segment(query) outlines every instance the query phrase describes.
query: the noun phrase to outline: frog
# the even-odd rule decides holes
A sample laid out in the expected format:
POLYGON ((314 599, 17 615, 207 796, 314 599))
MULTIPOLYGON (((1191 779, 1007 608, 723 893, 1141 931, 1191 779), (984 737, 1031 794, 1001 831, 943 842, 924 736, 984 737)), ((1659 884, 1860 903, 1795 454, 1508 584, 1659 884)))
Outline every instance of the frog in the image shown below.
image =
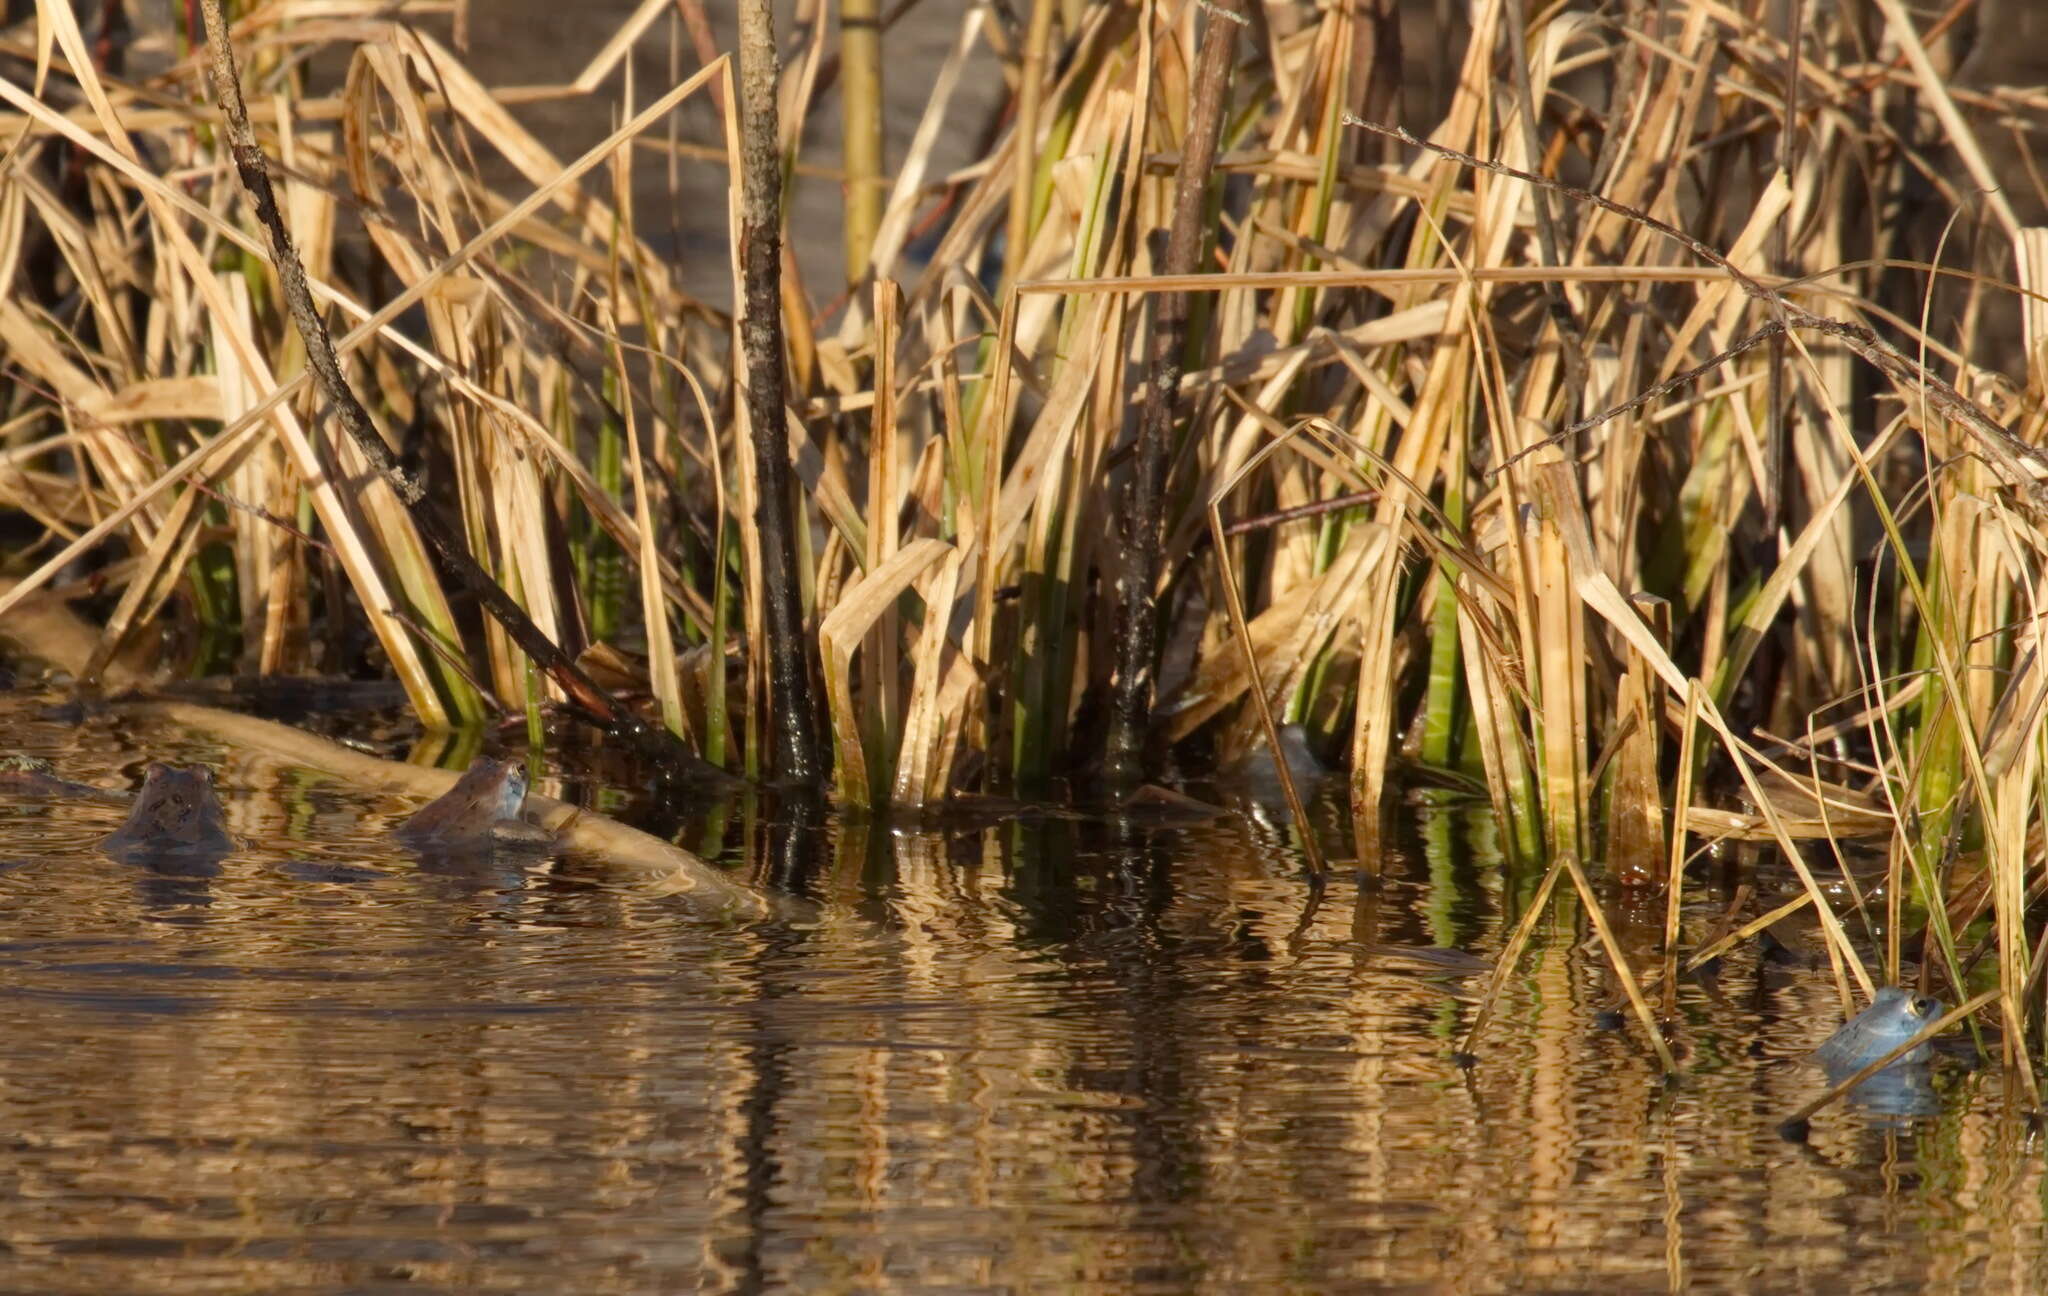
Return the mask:
POLYGON ((181 768, 154 761, 147 767, 143 785, 124 824, 99 842, 102 850, 116 857, 142 859, 174 856, 219 858, 233 852, 237 843, 227 829, 211 771, 204 767, 181 768))
MULTIPOLYGON (((1305 798, 1312 796, 1318 787, 1336 771, 1315 752, 1306 726, 1292 722, 1278 729, 1279 751, 1298 793, 1305 798)), ((1225 782, 1253 800, 1278 804, 1284 802, 1285 795, 1271 750, 1262 746, 1245 757, 1228 772, 1225 782)))
MULTIPOLYGON (((1836 1076, 1851 1075, 1915 1035, 1942 1014, 1946 1007, 1940 1000, 1895 986, 1878 989, 1869 1007, 1841 1027, 1812 1053, 1810 1058, 1836 1076)), ((1932 1043, 1924 1040, 1889 1064, 1884 1071, 1925 1065, 1932 1057, 1932 1043)))
POLYGON ((552 833, 521 818, 529 782, 522 760, 480 758, 463 774, 453 788, 412 815, 394 833, 403 842, 417 849, 448 851, 488 850, 500 847, 543 847, 555 841, 552 833))
POLYGON ((21 795, 93 801, 126 805, 129 799, 126 793, 65 779, 58 774, 50 761, 19 754, 0 757, 0 790, 21 795))

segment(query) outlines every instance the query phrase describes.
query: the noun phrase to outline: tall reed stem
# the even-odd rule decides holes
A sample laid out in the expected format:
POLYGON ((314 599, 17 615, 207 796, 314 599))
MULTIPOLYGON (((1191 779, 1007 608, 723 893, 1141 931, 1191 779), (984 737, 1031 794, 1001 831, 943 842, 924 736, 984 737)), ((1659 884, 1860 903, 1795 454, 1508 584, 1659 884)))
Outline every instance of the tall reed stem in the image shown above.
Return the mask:
POLYGON ((754 520, 760 538, 765 592, 773 774, 785 782, 821 787, 830 765, 822 737, 813 644, 805 632, 795 548, 796 537, 785 413, 784 337, 781 314, 780 229, 781 168, 777 140, 776 90, 779 66, 769 0, 742 0, 739 10, 739 55, 743 175, 741 228, 744 311, 740 326, 757 485, 754 520))
POLYGON ((881 23, 879 0, 840 0, 841 82, 845 213, 843 234, 848 283, 858 283, 867 273, 883 206, 883 149, 881 23))

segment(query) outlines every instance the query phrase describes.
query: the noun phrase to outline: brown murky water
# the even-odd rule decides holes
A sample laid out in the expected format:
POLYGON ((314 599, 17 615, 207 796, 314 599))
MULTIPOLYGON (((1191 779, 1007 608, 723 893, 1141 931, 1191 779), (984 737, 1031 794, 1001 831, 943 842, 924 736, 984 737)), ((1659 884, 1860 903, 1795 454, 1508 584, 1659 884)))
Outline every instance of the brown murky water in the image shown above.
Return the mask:
POLYGON ((0 694, 8 741, 79 779, 132 786, 150 757, 214 765, 242 850, 211 869, 153 872, 96 851, 122 809, 0 794, 0 1130, 8 1149, 0 1211, 0 1289, 45 1292, 893 1290, 1117 1292, 1211 1290, 1899 1290, 1988 1285, 2037 1291, 2048 1268, 2039 1138, 1991 1072, 1944 1063, 1930 1116, 1831 1109, 1801 1146, 1775 1129, 1820 1083, 1797 1059, 1833 1026, 1824 972, 1739 958, 1682 994, 1689 1076, 1668 1090, 1632 1033, 1598 1028, 1611 996, 1592 942, 1566 917, 1551 925, 1472 1070, 1452 1059, 1489 961, 1529 884, 1491 864, 1483 818, 1422 809, 1374 907, 1346 880, 1298 934, 1306 893, 1292 833, 1256 806, 1187 828, 1056 820, 922 834, 837 822, 790 834, 735 813, 685 823, 679 839, 737 869, 794 879, 823 906, 817 922, 745 925, 609 883, 601 860, 435 863, 397 849, 384 833, 410 806, 109 716, 43 715, 46 699, 0 694))

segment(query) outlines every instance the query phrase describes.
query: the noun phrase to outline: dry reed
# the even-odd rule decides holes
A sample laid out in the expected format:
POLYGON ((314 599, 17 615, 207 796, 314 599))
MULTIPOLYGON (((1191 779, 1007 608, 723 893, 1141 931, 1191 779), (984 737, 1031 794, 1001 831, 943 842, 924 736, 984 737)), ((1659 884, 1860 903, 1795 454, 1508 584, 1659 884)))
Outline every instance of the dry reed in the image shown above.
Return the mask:
MULTIPOLYGON (((1120 714, 1124 757, 1194 741, 1228 762, 1279 720, 1347 741, 1360 857, 1375 856, 1391 794, 1412 769, 1458 770, 1484 786, 1510 855, 1543 858, 1597 916, 1601 878, 1657 886, 1715 839, 1774 844, 1819 922, 1845 1004, 1913 964, 1960 987, 1979 953, 1996 967, 2007 1047, 2029 1057, 2040 1029, 2044 673, 2048 204, 2029 148, 2048 118, 2040 94, 1950 86, 1954 35, 1929 45, 1897 0, 1879 0, 1872 32, 1832 9, 1782 31, 1773 5, 1627 4, 1600 13, 1479 0, 1443 88, 1394 86, 1396 6, 1253 6, 1218 108, 1213 176, 1203 162, 1198 32, 1230 25, 1235 5, 1034 2, 1018 31, 971 11, 892 181, 871 156, 845 158, 851 291, 837 316, 788 276, 774 195, 743 189, 735 104, 785 106, 752 171, 793 175, 830 14, 815 8, 777 85, 712 64, 566 165, 519 123, 518 105, 591 95, 676 8, 649 0, 588 67, 562 86, 492 88, 387 0, 268 0, 235 10, 258 146, 283 174, 281 208, 375 437, 429 464, 437 507, 482 567, 556 643, 641 678, 650 716, 721 765, 758 770, 771 733, 799 772, 808 707, 768 703, 771 649, 777 698, 800 696, 804 654, 821 662, 839 795, 855 806, 924 805, 967 783, 1027 786, 1094 767, 1120 714), (629 156, 685 101, 720 112, 724 133, 666 151, 725 166, 738 318, 695 299, 634 225, 629 156), (1013 105, 976 166, 938 176, 930 158, 971 52, 1007 50, 1013 105), (1889 859, 1881 898, 1828 886, 1850 840, 1889 859), (1167 648, 1125 638, 1114 583, 1130 572, 1167 648), (785 545, 755 523, 787 466, 798 523, 785 545), (333 91, 309 89, 312 54, 347 62, 333 91), (606 164, 621 178, 610 202, 583 181, 606 164), (1408 104, 1407 135, 1361 131, 1408 104)), ((195 55, 139 81, 97 67, 69 5, 44 0, 1 52, 0 295, 0 494, 27 578, 0 596, 0 616, 38 587, 96 569, 106 631, 95 662, 167 619, 185 671, 390 670, 430 725, 567 699, 425 562, 417 531, 313 393, 270 252, 242 195, 195 55)), ((873 146, 868 6, 848 6, 849 138, 873 146)), ((1666 987, 1683 937, 1671 892, 1666 987)))

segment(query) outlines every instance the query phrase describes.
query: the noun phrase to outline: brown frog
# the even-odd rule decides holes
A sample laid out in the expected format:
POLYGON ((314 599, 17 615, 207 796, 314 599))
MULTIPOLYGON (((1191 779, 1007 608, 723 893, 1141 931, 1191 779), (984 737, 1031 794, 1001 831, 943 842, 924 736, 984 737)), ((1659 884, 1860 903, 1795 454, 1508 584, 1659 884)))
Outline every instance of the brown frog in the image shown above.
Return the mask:
POLYGON ((486 850, 501 846, 541 847, 554 842, 553 834, 520 818, 528 786, 528 776, 520 759, 480 759, 474 763, 451 790, 409 817, 395 832, 400 840, 416 848, 438 850, 486 850))
POLYGON ((19 754, 0 758, 0 791, 31 796, 91 800, 125 805, 129 801, 126 793, 75 782, 59 776, 49 761, 19 754))
POLYGON ((147 769, 143 785, 125 823, 99 843, 108 854, 127 859, 160 856, 224 856, 235 850, 236 842, 227 829, 210 770, 201 767, 186 769, 153 762, 147 769))
MULTIPOLYGON (((1311 797, 1319 786, 1335 772, 1314 750, 1306 728, 1299 724, 1289 724, 1278 729, 1280 754, 1299 794, 1306 798, 1311 797)), ((1267 748, 1262 747, 1249 754, 1225 775, 1225 782, 1253 800, 1278 804, 1284 802, 1285 794, 1273 755, 1267 748)))

